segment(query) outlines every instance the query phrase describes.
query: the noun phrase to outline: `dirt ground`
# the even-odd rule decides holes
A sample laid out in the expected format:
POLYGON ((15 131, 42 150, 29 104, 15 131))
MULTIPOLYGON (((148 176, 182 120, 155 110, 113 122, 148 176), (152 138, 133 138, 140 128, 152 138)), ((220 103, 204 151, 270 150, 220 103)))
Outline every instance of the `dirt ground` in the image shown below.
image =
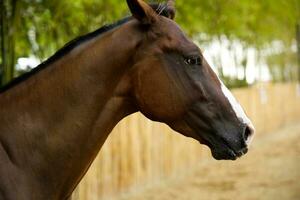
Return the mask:
POLYGON ((237 200, 300 200, 300 123, 295 123, 277 132, 263 135, 257 135, 251 149, 247 155, 236 161, 216 161, 211 159, 207 159, 200 163, 192 173, 184 178, 175 178, 139 193, 131 194, 121 198, 121 200, 237 200))

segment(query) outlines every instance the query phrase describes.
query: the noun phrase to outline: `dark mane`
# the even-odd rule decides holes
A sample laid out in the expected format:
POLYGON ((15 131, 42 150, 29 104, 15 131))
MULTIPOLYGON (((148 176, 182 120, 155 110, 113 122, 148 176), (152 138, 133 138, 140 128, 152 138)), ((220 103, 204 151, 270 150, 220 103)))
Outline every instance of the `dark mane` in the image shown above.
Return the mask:
POLYGON ((113 24, 108 25, 104 25, 104 26, 92 32, 82 36, 80 36, 74 39, 68 43, 59 50, 52 56, 45 61, 38 65, 38 66, 14 79, 12 81, 0 88, 0 93, 2 93, 8 90, 29 78, 38 72, 44 69, 51 64, 58 60, 71 51, 76 47, 84 42, 85 42, 108 31, 113 29, 129 21, 131 17, 127 17, 113 24))
MULTIPOLYGON (((121 20, 120 20, 113 24, 107 25, 105 25, 99 29, 95 31, 82 36, 80 36, 71 41, 59 50, 52 56, 45 61, 38 65, 38 66, 14 79, 10 82, 2 87, 0 87, 0 94, 3 93, 8 90, 22 82, 26 80, 40 71, 44 69, 67 54, 79 45, 91 39, 117 27, 129 21, 132 17, 127 17, 121 20)), ((158 13, 156 14, 158 14, 162 16, 169 17, 170 15, 170 10, 168 10, 167 4, 161 3, 153 3, 149 5, 158 13)))

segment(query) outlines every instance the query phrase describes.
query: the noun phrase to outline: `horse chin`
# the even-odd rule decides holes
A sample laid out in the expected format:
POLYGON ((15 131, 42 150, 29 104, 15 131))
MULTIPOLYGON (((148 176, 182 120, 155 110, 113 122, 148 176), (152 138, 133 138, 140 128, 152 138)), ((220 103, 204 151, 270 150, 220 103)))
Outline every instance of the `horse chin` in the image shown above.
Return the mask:
POLYGON ((211 148, 211 152, 214 159, 215 158, 217 160, 236 160, 239 156, 236 155, 236 153, 234 153, 234 151, 230 149, 221 151, 216 150, 212 149, 211 148))
POLYGON ((239 155, 237 154, 231 149, 225 145, 221 148, 214 145, 213 145, 205 140, 201 138, 198 138, 199 143, 204 145, 208 146, 211 151, 212 157, 216 159, 217 160, 235 160, 241 156, 243 156, 239 154, 239 155))

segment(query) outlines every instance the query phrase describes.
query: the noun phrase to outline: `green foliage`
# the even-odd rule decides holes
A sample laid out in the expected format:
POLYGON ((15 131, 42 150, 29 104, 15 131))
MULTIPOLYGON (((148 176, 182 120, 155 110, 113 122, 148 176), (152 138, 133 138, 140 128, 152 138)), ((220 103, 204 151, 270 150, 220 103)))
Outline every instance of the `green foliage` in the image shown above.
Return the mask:
POLYGON ((273 82, 285 82, 291 80, 296 81, 298 77, 297 76, 297 69, 298 68, 292 67, 297 65, 297 58, 296 53, 290 50, 291 49, 287 49, 284 51, 279 53, 275 53, 268 56, 266 60, 269 67, 269 71, 270 71, 272 76, 273 82))
MULTIPOLYGON (((1 29, 6 30, 5 35, 1 37, 1 41, 5 41, 5 50, 1 49, 1 63, 0 67, 3 69, 13 69, 17 58, 33 55, 43 60, 48 57, 70 40, 78 36, 94 30, 105 24, 110 23, 119 19, 128 14, 126 1, 114 0, 98 1, 100 0, 75 0, 71 1, 63 0, 2 0, 1 4, 4 8, 0 9, 5 18, 5 24, 1 24, 1 29), (11 11, 15 5, 16 11, 11 11), (5 57, 7 62, 3 62, 5 57)), ((201 42, 209 42, 216 38, 220 38, 225 36, 228 40, 239 40, 246 47, 252 47, 260 50, 267 47, 274 41, 281 41, 287 46, 291 46, 295 40, 295 26, 300 17, 299 0, 242 0, 208 0, 204 1, 194 0, 185 1, 181 0, 176 0, 177 14, 176 20, 190 36, 192 36, 201 42)), ((270 61, 275 57, 269 56, 268 63, 272 66, 278 66, 276 59, 270 61)), ((14 70, 8 70, 10 74, 14 70)))
POLYGON ((118 1, 109 0, 111 1, 81 0, 70 1, 60 0, 37 0, 35 1, 24 1, 22 5, 22 23, 24 26, 24 30, 19 34, 20 41, 24 41, 26 43, 21 43, 20 48, 16 45, 17 51, 21 54, 33 54, 43 60, 56 51, 60 47, 73 38, 94 30, 100 27, 104 24, 116 20, 125 14, 126 10, 126 3, 118 7, 118 1), (30 47, 29 52, 20 51, 25 46, 30 47))
POLYGON ((233 88, 237 88, 248 87, 249 85, 245 79, 232 78, 232 77, 227 76, 223 76, 222 79, 224 83, 229 89, 233 88))
POLYGON ((244 42, 248 45, 260 47, 274 40, 281 40, 290 44, 295 38, 295 25, 299 16, 299 11, 296 4, 298 0, 266 0, 262 1, 256 0, 213 0, 205 1, 191 0, 187 2, 185 1, 177 1, 178 9, 178 20, 190 34, 205 33, 211 37, 224 35, 230 39, 238 39, 244 42))

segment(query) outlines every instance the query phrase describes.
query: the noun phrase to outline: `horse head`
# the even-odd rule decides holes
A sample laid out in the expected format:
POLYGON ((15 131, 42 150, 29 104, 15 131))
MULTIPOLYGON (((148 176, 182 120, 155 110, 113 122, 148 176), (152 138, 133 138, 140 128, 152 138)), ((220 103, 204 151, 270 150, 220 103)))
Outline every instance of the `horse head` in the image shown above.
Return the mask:
POLYGON ((243 155, 248 151, 248 147, 254 135, 254 129, 252 124, 235 98, 218 77, 204 58, 199 47, 188 38, 174 20, 175 13, 174 2, 170 1, 159 6, 151 6, 141 0, 127 0, 128 5, 136 23, 136 27, 141 33, 143 37, 135 54, 131 80, 133 87, 131 92, 138 110, 150 119, 168 124, 171 128, 184 135, 193 138, 210 147, 212 154, 215 159, 229 159, 233 160, 243 155))

